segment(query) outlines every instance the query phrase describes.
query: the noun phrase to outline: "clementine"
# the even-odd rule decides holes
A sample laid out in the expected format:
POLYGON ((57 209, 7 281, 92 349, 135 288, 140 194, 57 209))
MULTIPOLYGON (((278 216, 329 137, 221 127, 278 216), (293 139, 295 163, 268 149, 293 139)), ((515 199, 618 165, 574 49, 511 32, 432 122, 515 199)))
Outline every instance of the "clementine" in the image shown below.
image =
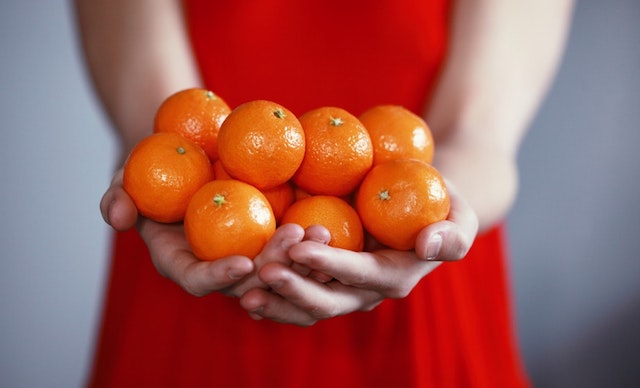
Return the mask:
POLYGON ((299 117, 305 132, 306 144, 306 151, 302 163, 293 178, 296 185, 311 194, 324 195, 345 196, 352 192, 358 185, 372 165, 373 157, 373 151, 370 137, 364 125, 354 116, 345 110, 337 107, 322 107, 307 112, 299 117))
POLYGON ((434 141, 432 133, 424 119, 407 109, 398 105, 380 105, 367 110, 358 117, 369 133, 373 146, 373 166, 387 161, 402 158, 413 158, 431 163, 434 156, 434 141))
POLYGON ((421 229, 433 223, 447 218, 450 206, 450 198, 444 181, 437 169, 429 164, 413 159, 399 159, 375 165, 364 179, 356 195, 356 207, 364 227, 378 242, 397 250, 410 250, 414 248, 416 238, 421 229))
POLYGON ((293 184, 294 190, 295 201, 299 201, 300 200, 308 197, 312 195, 299 187, 293 184))
POLYGON ((213 164, 213 170, 215 174, 215 179, 217 180, 232 179, 232 178, 226 171, 219 160, 216 160, 213 164))
MULTIPOLYGON (((281 220, 282 216, 288 207, 295 199, 295 195, 293 186, 291 182, 289 181, 270 189, 261 190, 271 205, 277 224, 281 220)), ((213 169, 215 173, 215 179, 218 180, 233 179, 224 169, 219 159, 213 165, 213 169)))
POLYGON ((193 196, 188 206, 184 219, 184 228, 186 237, 195 256, 202 260, 210 261, 232 255, 242 255, 253 259, 263 248, 275 231, 276 225, 274 215, 267 199, 258 189, 246 183, 236 180, 214 180, 201 187, 193 196))
POLYGON ((123 185, 124 189, 133 200, 140 214, 159 222, 168 223, 181 221, 184 215, 191 196, 204 184, 214 179, 212 167, 206 154, 199 146, 182 136, 172 133, 157 133, 149 136, 140 141, 132 150, 127 159, 124 166, 123 185))
POLYGON ((318 196, 310 196, 293 203, 285 213, 282 219, 282 224, 289 223, 294 223, 306 228, 312 225, 321 225, 325 227, 329 230, 331 237, 329 245, 334 247, 356 251, 362 251, 364 240, 364 234, 362 224, 356 211, 344 200, 334 196, 316 195, 318 196))
POLYGON ((203 148, 212 162, 218 158, 217 149, 217 139, 220 127, 222 123, 231 111, 227 103, 220 97, 208 90, 200 88, 189 88, 177 92, 165 99, 157 110, 154 122, 154 132, 172 132, 177 133, 191 140, 203 148))
POLYGON ((234 178, 248 183, 262 190, 273 188, 289 180, 298 168, 303 159, 305 152, 305 135, 299 120, 291 111, 276 103, 265 100, 255 100, 243 104, 234 109, 223 123, 220 129, 218 140, 218 148, 219 158, 225 170, 234 178))
POLYGON ((294 189, 290 181, 288 181, 271 189, 261 190, 271 205, 277 223, 279 224, 284 214, 289 207, 295 200, 295 196, 294 189))

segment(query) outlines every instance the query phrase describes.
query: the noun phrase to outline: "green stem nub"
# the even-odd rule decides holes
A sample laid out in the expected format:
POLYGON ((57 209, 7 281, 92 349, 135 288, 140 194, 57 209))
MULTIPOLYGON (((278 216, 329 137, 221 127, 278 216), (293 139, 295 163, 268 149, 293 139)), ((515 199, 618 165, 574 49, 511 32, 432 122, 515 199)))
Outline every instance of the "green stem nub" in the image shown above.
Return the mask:
POLYGON ((185 154, 186 152, 185 148, 184 148, 181 146, 180 146, 175 150, 180 154, 185 154))
POLYGON ((384 201, 392 199, 391 198, 391 197, 388 190, 384 190, 379 192, 379 199, 384 201))
POLYGON ((225 198, 223 194, 215 194, 212 201, 216 206, 220 207, 226 202, 225 198))
POLYGON ((276 118, 284 119, 286 116, 285 112, 282 109, 278 108, 277 109, 273 111, 274 116, 278 117, 276 118))
POLYGON ((342 125, 344 122, 341 118, 337 117, 338 118, 330 117, 330 125, 337 127, 342 125))

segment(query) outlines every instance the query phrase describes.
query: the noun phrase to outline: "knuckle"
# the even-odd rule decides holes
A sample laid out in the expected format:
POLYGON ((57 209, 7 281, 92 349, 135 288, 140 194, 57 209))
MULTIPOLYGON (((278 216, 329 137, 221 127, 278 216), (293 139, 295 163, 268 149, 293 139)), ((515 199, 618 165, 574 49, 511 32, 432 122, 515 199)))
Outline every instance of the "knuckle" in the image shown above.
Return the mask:
POLYGON ((359 272, 355 274, 349 278, 342 279, 341 281, 344 285, 352 287, 362 287, 368 284, 368 279, 367 275, 363 272, 359 272))
POLYGON ((314 320, 322 320, 332 318, 338 316, 340 311, 336 303, 330 302, 324 306, 313 306, 310 310, 309 308, 309 313, 314 320))
POLYGON ((387 288, 384 293, 385 297, 393 299, 401 299, 407 297, 412 291, 415 285, 414 282, 407 281, 403 281, 403 282, 396 284, 392 287, 387 288))
POLYGON ((388 291, 388 296, 393 299, 400 299, 404 298, 408 296, 411 290, 411 288, 404 286, 400 286, 402 287, 397 287, 392 289, 388 291))
POLYGON ((183 279, 180 283, 181 288, 188 293, 199 298, 207 294, 204 292, 191 281, 187 279, 183 279))
POLYGON ((177 278, 173 280, 180 285, 183 290, 192 295, 197 297, 201 297, 205 296, 208 292, 202 287, 194 276, 186 269, 184 269, 177 278))
POLYGON ((382 301, 378 301, 370 304, 366 305, 362 307, 361 311, 365 312, 369 312, 374 310, 381 302, 382 301))
POLYGON ((309 319, 299 323, 298 322, 297 326, 304 327, 310 327, 315 325, 318 321, 317 319, 309 319))
POLYGON ((456 242, 455 246, 452 252, 452 259, 455 260, 460 260, 464 258, 468 252, 470 248, 471 244, 466 236, 461 236, 456 242))
POLYGON ((443 248, 439 256, 442 260, 449 261, 457 261, 463 259, 469 251, 473 242, 472 238, 457 229, 453 229, 444 235, 444 241, 443 248))

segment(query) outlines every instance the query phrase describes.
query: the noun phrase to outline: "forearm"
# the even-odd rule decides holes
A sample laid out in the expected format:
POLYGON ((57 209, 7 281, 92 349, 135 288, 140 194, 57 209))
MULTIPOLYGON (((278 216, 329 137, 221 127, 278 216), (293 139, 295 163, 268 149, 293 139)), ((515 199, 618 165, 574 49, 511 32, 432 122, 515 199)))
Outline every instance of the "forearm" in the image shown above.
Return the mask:
POLYGON ((504 219, 516 199, 518 188, 518 171, 516 162, 511 156, 504 154, 501 150, 495 149, 491 152, 488 148, 480 149, 475 145, 462 146, 458 145, 451 147, 444 146, 437 149, 434 164, 448 181, 455 185, 458 190, 474 209, 478 217, 480 232, 487 229, 504 219))
POLYGON ((433 131, 436 142, 436 165, 472 205, 478 215, 481 229, 486 229, 505 217, 515 198, 518 186, 516 159, 520 143, 554 77, 564 46, 572 9, 572 0, 542 0, 535 2, 515 2, 507 0, 460 0, 455 3, 449 55, 426 118, 433 131))
POLYGON ((198 73, 191 54, 183 23, 179 2, 175 0, 75 0, 76 15, 87 65, 97 93, 122 142, 124 155, 140 139, 151 132, 156 109, 165 97, 179 89, 200 85, 198 73))

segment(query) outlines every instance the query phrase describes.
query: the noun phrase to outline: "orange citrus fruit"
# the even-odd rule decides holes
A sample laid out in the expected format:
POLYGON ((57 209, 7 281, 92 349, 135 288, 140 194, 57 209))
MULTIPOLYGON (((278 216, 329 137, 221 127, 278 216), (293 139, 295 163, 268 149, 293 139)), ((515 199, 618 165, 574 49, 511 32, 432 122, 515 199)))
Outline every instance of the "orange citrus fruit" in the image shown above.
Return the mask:
MULTIPOLYGON (((288 181, 271 189, 261 190, 271 205, 277 224, 281 220, 282 216, 291 203, 293 203, 296 198, 292 182, 288 181)), ((219 160, 213 164, 216 180, 234 179, 224 170, 224 168, 219 160)))
POLYGON ((262 192, 270 203, 277 223, 279 224, 284 214, 289 207, 295 200, 295 196, 294 189, 291 183, 289 181, 270 189, 262 190, 262 192))
POLYGON ((132 150, 124 166, 123 185, 124 189, 133 200, 140 214, 159 222, 170 223, 182 220, 191 196, 204 184, 214 179, 213 170, 207 155, 199 146, 182 136, 172 133, 157 133, 149 136, 140 141, 132 150))
POLYGON ((413 159, 400 159, 375 165, 364 179, 358 190, 356 197, 356 207, 364 227, 378 242, 397 250, 414 250, 416 238, 421 229, 433 223, 447 218, 450 206, 450 198, 442 176, 432 165, 413 159))
POLYGON ((226 171, 219 160, 218 160, 213 163, 213 170, 215 175, 215 179, 217 180, 232 179, 232 178, 226 171))
POLYGON ((397 105, 380 105, 367 110, 358 117, 369 133, 373 146, 373 166, 387 161, 402 158, 412 158, 431 163, 434 155, 434 140, 430 128, 422 118, 404 107, 397 105))
POLYGON ((310 194, 304 190, 294 185, 294 191, 295 201, 299 201, 300 200, 308 197, 312 195, 310 194))
POLYGON ((222 123, 231 111, 230 108, 224 100, 209 90, 198 88, 189 88, 177 92, 165 99, 157 110, 154 122, 154 132, 172 132, 177 133, 191 140, 203 148, 212 162, 218 158, 217 149, 217 139, 220 127, 222 123))
POLYGON ((337 107, 322 107, 307 112, 299 117, 305 132, 306 144, 306 151, 302 163, 293 178, 296 185, 311 194, 324 195, 344 196, 354 191, 372 165, 373 157, 373 151, 370 137, 364 125, 354 116, 345 110, 337 107))
POLYGON ((329 230, 331 237, 329 245, 334 247, 356 251, 361 251, 363 247, 364 235, 362 224, 358 215, 354 208, 349 205, 346 201, 334 196, 317 195, 304 198, 292 204, 285 213, 282 219, 282 224, 290 223, 294 223, 306 228, 312 225, 321 225, 325 227, 329 230))
POLYGON ((258 189, 246 183, 232 179, 212 181, 201 187, 193 196, 188 206, 184 220, 185 235, 195 256, 202 260, 210 261, 232 255, 242 255, 253 259, 263 248, 275 231, 276 223, 272 210, 267 199, 258 189))
POLYGON ((243 104, 234 109, 223 123, 218 136, 218 154, 224 168, 232 177, 250 184, 262 190, 273 188, 289 180, 298 168, 305 154, 305 135, 299 120, 291 111, 276 103, 264 100, 255 100, 243 104))

